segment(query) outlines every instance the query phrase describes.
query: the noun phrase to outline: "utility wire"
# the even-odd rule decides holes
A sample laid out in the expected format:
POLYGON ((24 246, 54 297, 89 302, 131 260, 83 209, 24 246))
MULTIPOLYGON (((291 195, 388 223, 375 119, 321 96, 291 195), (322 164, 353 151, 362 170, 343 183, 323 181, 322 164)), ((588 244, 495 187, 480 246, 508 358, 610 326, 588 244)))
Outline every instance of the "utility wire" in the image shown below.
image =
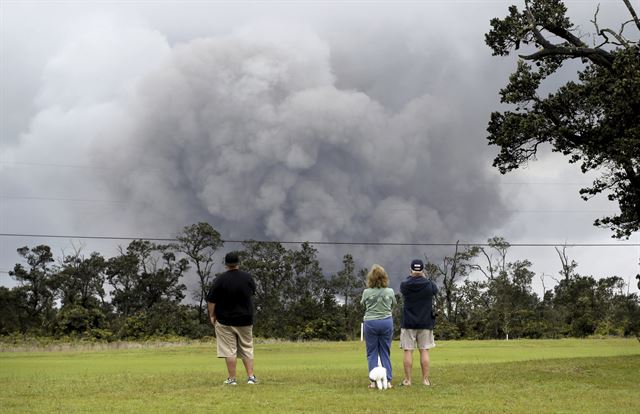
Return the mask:
MULTIPOLYGON (((468 247, 473 246, 490 247, 489 243, 451 243, 435 242, 431 243, 403 242, 374 242, 352 241, 343 242, 337 241, 296 241, 274 240, 257 240, 249 239, 241 240, 231 239, 221 240, 225 243, 244 243, 248 242, 265 243, 294 244, 308 243, 314 245, 352 245, 375 246, 458 246, 468 247)), ((0 237, 52 238, 79 239, 108 240, 142 240, 172 242, 178 241, 178 238, 160 237, 130 237, 108 236, 66 235, 40 234, 0 233, 0 237)), ((558 246, 577 247, 640 247, 640 243, 564 243, 509 243, 509 247, 554 247, 558 246)))
MULTIPOLYGON (((100 166, 93 164, 65 164, 45 162, 24 162, 18 161, 12 162, 4 161, 0 161, 0 165, 8 167, 44 167, 80 169, 101 170, 118 170, 114 167, 100 166)), ((551 185, 574 186, 589 186, 593 185, 593 182, 559 181, 554 181, 550 180, 546 181, 503 181, 499 180, 498 184, 505 185, 551 185)), ((145 167, 137 166, 137 170, 163 171, 163 169, 159 167, 145 167)))
MULTIPOLYGON (((117 171, 118 169, 114 167, 102 166, 98 166, 91 164, 59 164, 55 163, 33 162, 6 162, 0 161, 0 165, 8 167, 42 167, 47 168, 51 167, 58 168, 83 169, 94 170, 113 171, 117 171)), ((151 171, 162 171, 161 167, 137 167, 138 170, 151 171)))
POLYGON ((0 199, 9 200, 33 200, 56 201, 61 201, 84 202, 112 203, 122 204, 126 201, 118 200, 92 199, 74 198, 50 197, 24 196, 8 196, 0 195, 0 199))
MULTIPOLYGON (((6 200, 53 201, 86 202, 91 202, 113 204, 124 204, 127 202, 123 200, 110 200, 74 198, 53 197, 31 196, 14 196, 0 195, 0 199, 6 200)), ((507 213, 527 214, 546 213, 580 213, 584 214, 601 213, 614 213, 618 211, 613 209, 605 210, 566 209, 532 209, 528 210, 508 209, 493 209, 494 212, 507 213)), ((382 208, 383 211, 412 211, 412 208, 382 208)), ((341 210, 339 207, 333 207, 325 206, 324 209, 341 210)))

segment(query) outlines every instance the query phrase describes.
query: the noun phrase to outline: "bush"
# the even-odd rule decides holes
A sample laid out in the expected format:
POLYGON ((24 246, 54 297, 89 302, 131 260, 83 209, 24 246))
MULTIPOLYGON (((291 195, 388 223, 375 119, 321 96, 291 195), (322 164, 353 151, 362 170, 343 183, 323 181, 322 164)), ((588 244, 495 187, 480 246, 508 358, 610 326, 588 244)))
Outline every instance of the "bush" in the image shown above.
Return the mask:
POLYGON ((97 329, 101 327, 105 317, 104 313, 100 309, 96 308, 88 309, 78 305, 76 305, 63 307, 56 316, 55 330, 57 334, 67 335, 86 332, 92 329, 97 329))
POLYGON ((456 325, 450 322, 444 318, 440 318, 440 319, 434 329, 434 335, 436 339, 441 340, 445 340, 460 339, 460 331, 456 325))
POLYGON ((114 340, 115 336, 113 332, 107 329, 103 329, 95 328, 97 329, 92 329, 87 331, 86 333, 86 337, 96 340, 101 341, 105 341, 110 342, 114 340))

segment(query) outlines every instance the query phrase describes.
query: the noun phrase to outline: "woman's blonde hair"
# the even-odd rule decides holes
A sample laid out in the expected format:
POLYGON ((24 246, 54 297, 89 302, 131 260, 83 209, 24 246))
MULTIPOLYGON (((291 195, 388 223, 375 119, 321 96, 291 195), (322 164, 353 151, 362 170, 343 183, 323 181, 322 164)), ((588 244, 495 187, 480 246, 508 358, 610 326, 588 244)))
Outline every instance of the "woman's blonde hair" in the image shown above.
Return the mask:
POLYGON ((388 287, 389 280, 386 272, 384 268, 380 265, 374 264, 371 269, 367 275, 367 287, 372 288, 384 288, 388 287))

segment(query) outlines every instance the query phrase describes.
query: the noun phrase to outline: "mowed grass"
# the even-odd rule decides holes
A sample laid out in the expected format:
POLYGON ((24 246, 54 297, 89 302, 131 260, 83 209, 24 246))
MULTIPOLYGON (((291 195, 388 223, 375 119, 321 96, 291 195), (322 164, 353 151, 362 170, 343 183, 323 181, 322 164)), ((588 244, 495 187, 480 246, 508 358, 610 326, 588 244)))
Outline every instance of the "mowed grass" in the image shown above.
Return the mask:
MULTIPOLYGON (((359 342, 264 343, 256 345, 256 373, 261 382, 255 387, 240 381, 236 387, 222 386, 226 373, 224 362, 215 357, 215 343, 152 349, 68 352, 0 352, 0 413, 99 413, 103 412, 128 413, 391 413, 459 412, 464 413, 640 413, 640 343, 635 339, 463 341, 440 341, 432 352, 431 387, 421 387, 417 352, 414 356, 414 385, 385 391, 369 390, 364 345, 359 342)), ((402 379, 402 352, 395 341, 392 353, 395 385, 402 379)), ((239 377, 244 378, 243 368, 239 363, 239 377)))

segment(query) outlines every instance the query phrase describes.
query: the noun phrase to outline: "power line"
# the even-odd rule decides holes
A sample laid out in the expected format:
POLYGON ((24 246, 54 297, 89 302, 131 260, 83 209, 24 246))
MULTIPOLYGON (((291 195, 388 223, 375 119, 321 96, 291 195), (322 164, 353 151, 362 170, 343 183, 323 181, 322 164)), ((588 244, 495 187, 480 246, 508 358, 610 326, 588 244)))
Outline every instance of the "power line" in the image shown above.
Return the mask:
POLYGON ((28 167, 45 167, 68 168, 93 169, 106 169, 104 168, 98 167, 94 165, 84 165, 62 164, 51 163, 29 162, 0 162, 0 165, 11 167, 19 167, 23 166, 28 167))
POLYGON ((0 237, 15 237, 38 238, 54 238, 77 239, 84 239, 107 240, 137 240, 160 241, 179 241, 175 238, 157 237, 136 237, 104 236, 63 235, 43 234, 33 234, 11 233, 0 233, 0 237))
MULTIPOLYGON (((112 171, 117 171, 118 169, 114 167, 103 166, 99 166, 92 164, 60 164, 56 163, 34 162, 4 162, 0 161, 0 165, 8 167, 42 167, 47 168, 51 167, 58 168, 81 169, 95 170, 112 171)), ((155 170, 159 171, 163 170, 159 167, 142 167, 138 166, 137 169, 142 170, 149 171, 153 171, 155 170)))
POLYGON ((110 203, 124 204, 126 201, 118 200, 92 199, 74 198, 50 197, 24 196, 8 196, 0 195, 0 199, 11 200, 34 200, 57 201, 87 202, 110 203))
MULTIPOLYGON (((12 196, 0 195, 0 199, 6 200, 51 201, 87 202, 103 203, 110 204, 124 204, 127 202, 123 200, 91 199, 77 198, 50 197, 40 196, 12 196)), ((526 210, 510 209, 492 209, 492 211, 502 213, 527 214, 536 214, 540 213, 544 214, 549 213, 569 213, 573 214, 578 213, 586 214, 599 213, 607 213, 611 214, 617 212, 617 210, 596 210, 574 209, 530 209, 526 210)), ((382 208, 383 211, 413 211, 413 208, 382 208)), ((325 206, 324 209, 339 210, 343 209, 336 207, 325 206)))
POLYGON ((587 183, 587 182, 581 183, 583 182, 574 182, 552 181, 545 182, 537 181, 539 182, 533 181, 521 181, 519 182, 501 182, 498 184, 505 185, 552 185, 575 186, 590 186, 594 184, 591 182, 587 183))
MULTIPOLYGON (((12 162, 8 161, 0 161, 0 165, 8 167, 34 167, 82 169, 117 171, 118 169, 114 167, 102 166, 91 164, 66 164, 46 162, 30 162, 16 161, 12 162)), ((498 184, 503 185, 545 185, 580 186, 589 186, 593 185, 593 182, 561 181, 500 181, 499 179, 498 184)), ((164 171, 162 168, 158 167, 137 166, 137 170, 152 171, 164 171)))
MULTIPOLYGON (((227 239, 221 241, 225 243, 245 243, 249 242, 264 243, 297 244, 308 243, 314 245, 352 245, 375 246, 457 246, 469 247, 473 246, 490 247, 489 243, 462 243, 440 242, 375 242, 353 241, 297 241, 279 240, 227 239)), ((0 233, 0 237, 50 238, 81 239, 106 240, 140 240, 174 242, 179 240, 177 238, 161 237, 131 237, 109 236, 67 235, 39 234, 0 233)), ((577 247, 640 247, 640 243, 568 243, 509 243, 509 247, 554 247, 558 246, 577 247)))

